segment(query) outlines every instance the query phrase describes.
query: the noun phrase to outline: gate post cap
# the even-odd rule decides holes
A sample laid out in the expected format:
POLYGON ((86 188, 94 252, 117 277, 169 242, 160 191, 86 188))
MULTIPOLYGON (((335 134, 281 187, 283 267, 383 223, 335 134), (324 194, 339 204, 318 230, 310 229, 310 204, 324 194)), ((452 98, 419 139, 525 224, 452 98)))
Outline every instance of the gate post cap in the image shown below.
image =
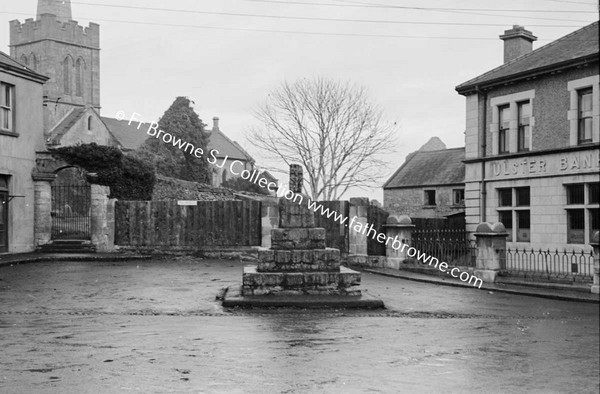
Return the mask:
POLYGON ((478 234, 496 234, 494 235, 502 234, 506 234, 506 229, 504 225, 500 222, 491 223, 489 222, 481 222, 476 229, 475 233, 478 234))
POLYGON ((387 217, 386 224, 385 223, 384 227, 415 227, 412 223, 412 221, 408 215, 391 215, 387 217))
POLYGON ((590 240, 590 244, 596 246, 598 246, 600 243, 600 231, 595 231, 592 235, 590 240))

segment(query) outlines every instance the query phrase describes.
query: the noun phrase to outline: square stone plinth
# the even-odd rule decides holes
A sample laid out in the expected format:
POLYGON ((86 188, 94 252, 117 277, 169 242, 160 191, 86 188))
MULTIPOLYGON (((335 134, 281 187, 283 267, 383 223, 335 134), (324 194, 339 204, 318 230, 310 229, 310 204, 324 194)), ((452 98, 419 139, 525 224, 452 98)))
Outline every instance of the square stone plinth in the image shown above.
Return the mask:
POLYGON ((323 249, 300 249, 292 250, 280 249, 276 250, 272 249, 261 248, 258 252, 258 272, 302 272, 323 271, 328 272, 335 271, 339 271, 340 265, 340 253, 338 249, 329 248, 323 249))
POLYGON ((280 224, 280 228, 311 228, 315 227, 314 212, 305 203, 299 204, 295 202, 282 199, 279 205, 280 224))
POLYGON ((359 272, 343 267, 336 271, 325 272, 321 271, 311 272, 259 272, 256 266, 245 266, 244 270, 242 284, 242 295, 316 295, 320 294, 361 295, 360 286, 361 277, 359 272))
POLYGON ((271 245, 272 249, 283 249, 287 250, 296 249, 325 249, 326 245, 326 232, 324 228, 280 228, 271 230, 271 245))

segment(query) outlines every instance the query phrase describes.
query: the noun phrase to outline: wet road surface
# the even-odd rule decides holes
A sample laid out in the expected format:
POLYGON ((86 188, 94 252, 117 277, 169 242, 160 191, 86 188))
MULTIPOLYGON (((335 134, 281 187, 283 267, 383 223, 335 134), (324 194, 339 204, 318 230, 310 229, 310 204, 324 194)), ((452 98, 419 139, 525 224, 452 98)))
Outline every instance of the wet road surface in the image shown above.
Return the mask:
POLYGON ((363 273, 363 288, 384 300, 387 310, 379 311, 223 310, 214 297, 222 287, 240 283, 242 264, 236 261, 203 260, 185 257, 166 260, 125 262, 54 262, 0 268, 0 393, 321 393, 466 392, 489 393, 597 393, 599 389, 599 305, 585 304, 434 285, 363 273))

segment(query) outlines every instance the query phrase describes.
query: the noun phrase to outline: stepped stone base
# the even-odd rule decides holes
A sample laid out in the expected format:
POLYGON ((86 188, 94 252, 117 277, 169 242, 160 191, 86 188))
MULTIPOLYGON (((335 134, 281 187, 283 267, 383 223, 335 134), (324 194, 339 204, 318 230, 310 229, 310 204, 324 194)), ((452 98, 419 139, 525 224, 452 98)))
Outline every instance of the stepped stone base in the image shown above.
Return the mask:
POLYGON ((256 266, 244 266, 242 285, 242 292, 244 296, 249 295, 342 295, 357 296, 361 295, 360 286, 361 277, 359 272, 341 266, 337 272, 258 272, 256 266))
POLYGON ((360 296, 344 295, 306 295, 302 296, 292 295, 243 295, 240 287, 229 287, 223 296, 223 307, 260 308, 282 307, 301 308, 335 308, 374 309, 385 308, 382 301, 364 292, 360 296))

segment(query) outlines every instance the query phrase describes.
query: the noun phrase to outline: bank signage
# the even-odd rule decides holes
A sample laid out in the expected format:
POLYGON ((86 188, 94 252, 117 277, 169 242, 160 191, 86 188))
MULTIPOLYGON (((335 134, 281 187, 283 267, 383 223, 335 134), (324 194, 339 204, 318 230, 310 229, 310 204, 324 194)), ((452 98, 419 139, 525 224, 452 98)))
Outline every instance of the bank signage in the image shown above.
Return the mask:
POLYGON ((526 177, 534 177, 581 174, 600 171, 600 160, 599 149, 594 150, 558 153, 537 156, 516 158, 490 161, 486 163, 486 172, 487 178, 492 180, 517 178, 526 177))

